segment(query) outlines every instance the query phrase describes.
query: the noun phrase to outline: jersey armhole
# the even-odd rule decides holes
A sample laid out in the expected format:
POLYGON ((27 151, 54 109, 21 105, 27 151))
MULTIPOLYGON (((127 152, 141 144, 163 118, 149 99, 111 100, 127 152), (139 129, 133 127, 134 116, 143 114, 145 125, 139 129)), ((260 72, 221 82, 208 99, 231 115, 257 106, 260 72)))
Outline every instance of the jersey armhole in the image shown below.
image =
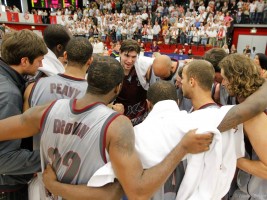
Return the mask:
POLYGON ((45 122, 49 113, 53 106, 56 102, 58 100, 53 101, 48 107, 47 107, 42 116, 40 123, 40 129, 42 133, 43 131, 43 125, 45 122))
POLYGON ((105 162, 103 163, 107 163, 107 158, 105 148, 106 150, 106 142, 107 130, 110 124, 119 116, 120 116, 122 115, 116 112, 115 112, 113 113, 108 117, 101 130, 100 145, 100 151, 102 159, 105 162))
POLYGON ((41 78, 40 78, 34 82, 33 81, 33 85, 31 91, 29 95, 28 102, 29 107, 32 107, 31 102, 33 94, 37 84, 41 78))

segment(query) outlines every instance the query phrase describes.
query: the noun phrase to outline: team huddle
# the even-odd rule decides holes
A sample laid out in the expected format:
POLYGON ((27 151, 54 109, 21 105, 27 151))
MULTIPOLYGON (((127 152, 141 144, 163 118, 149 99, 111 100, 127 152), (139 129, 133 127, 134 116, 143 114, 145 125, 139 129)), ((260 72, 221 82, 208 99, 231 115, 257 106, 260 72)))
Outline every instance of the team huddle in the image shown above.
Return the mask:
POLYGON ((155 58, 140 56, 140 45, 135 40, 123 40, 118 57, 93 55, 93 47, 86 38, 73 38, 62 25, 49 25, 45 30, 43 39, 28 30, 15 31, 5 34, 1 45, 0 76, 0 141, 0 160, 1 164, 0 189, 3 199, 44 199, 57 196, 66 199, 136 199, 171 200, 195 199, 199 200, 244 199, 267 199, 267 157, 265 151, 267 140, 265 136, 267 128, 266 110, 267 106, 267 83, 260 73, 261 69, 250 58, 240 54, 227 55, 223 49, 215 48, 206 52, 202 60, 179 61, 170 59, 167 55, 160 55, 155 58), (33 137, 32 151, 21 148, 21 138, 33 137), (42 179, 33 175, 42 171, 42 179), (47 191, 43 193, 43 183, 47 191), (27 83, 26 76, 31 79, 27 83), (58 60, 63 57, 63 62, 58 60))

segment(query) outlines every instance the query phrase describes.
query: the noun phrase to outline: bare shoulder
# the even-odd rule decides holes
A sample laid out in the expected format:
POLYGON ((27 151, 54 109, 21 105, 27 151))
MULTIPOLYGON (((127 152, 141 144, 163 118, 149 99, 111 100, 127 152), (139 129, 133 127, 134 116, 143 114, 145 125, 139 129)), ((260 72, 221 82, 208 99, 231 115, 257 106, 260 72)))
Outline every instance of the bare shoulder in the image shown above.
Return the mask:
POLYGON ((124 115, 120 115, 112 122, 108 128, 107 138, 106 142, 107 146, 106 147, 109 152, 111 146, 115 151, 125 152, 123 153, 131 154, 134 150, 135 139, 133 127, 130 120, 125 116, 124 115))
POLYGON ((33 82, 34 83, 30 83, 27 87, 24 93, 24 99, 23 110, 24 112, 30 108, 29 101, 30 95, 33 87, 35 83, 33 82))
POLYGON ((45 105, 39 106, 35 106, 25 111, 21 116, 21 122, 24 123, 30 123, 38 128, 39 128, 41 121, 42 118, 46 110, 49 108, 51 104, 47 104, 45 105))
POLYGON ((24 98, 27 97, 25 98, 29 98, 29 96, 35 83, 35 82, 31 83, 30 83, 25 90, 24 94, 24 98))
MULTIPOLYGON (((256 116, 245 122, 244 125, 245 129, 256 130, 254 129, 259 129, 266 130, 267 126, 267 115, 265 113, 261 113, 256 116)), ((262 132, 266 132, 267 135, 267 132, 265 131, 262 132)), ((248 133, 249 135, 249 132, 248 133)), ((253 136, 253 133, 252 134, 253 136)))

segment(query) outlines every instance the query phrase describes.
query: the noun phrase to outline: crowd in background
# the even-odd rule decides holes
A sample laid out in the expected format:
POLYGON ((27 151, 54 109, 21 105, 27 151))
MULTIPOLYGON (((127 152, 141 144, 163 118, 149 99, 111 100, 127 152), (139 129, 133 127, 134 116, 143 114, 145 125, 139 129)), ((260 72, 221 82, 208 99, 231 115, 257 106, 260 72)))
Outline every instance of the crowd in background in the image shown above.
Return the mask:
MULTIPOLYGON (((82 35, 88 38, 100 38, 104 42, 110 41, 114 42, 129 39, 141 40, 143 42, 151 42, 154 40, 162 42, 166 44, 198 44, 222 47, 225 44, 231 45, 231 35, 234 23, 239 23, 262 24, 267 21, 264 15, 264 11, 266 4, 263 0, 255 1, 247 1, 239 0, 238 2, 231 0, 230 2, 226 1, 210 1, 206 2, 190 0, 191 1, 176 3, 175 1, 149 0, 134 1, 120 0, 97 0, 89 2, 85 8, 81 9, 80 8, 74 9, 74 7, 53 9, 49 14, 46 10, 34 9, 30 12, 34 14, 42 15, 43 23, 49 23, 48 15, 55 16, 62 16, 60 23, 68 28, 73 35, 82 35)), ((16 6, 7 9, 14 12, 19 12, 18 8, 16 6)))

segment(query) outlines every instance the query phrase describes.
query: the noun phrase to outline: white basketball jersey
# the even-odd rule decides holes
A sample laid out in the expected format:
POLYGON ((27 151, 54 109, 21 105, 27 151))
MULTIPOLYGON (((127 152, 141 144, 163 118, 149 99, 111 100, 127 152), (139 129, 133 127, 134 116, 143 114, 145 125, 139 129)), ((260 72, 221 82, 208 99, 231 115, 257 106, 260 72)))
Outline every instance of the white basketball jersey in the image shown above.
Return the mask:
POLYGON ((41 159, 43 170, 47 163, 52 164, 55 171, 56 171, 57 177, 60 182, 74 184, 86 184, 95 171, 104 165, 107 161, 105 149, 106 137, 107 129, 109 125, 119 114, 102 103, 101 102, 97 102, 79 110, 75 108, 76 100, 71 100, 63 99, 57 101, 50 106, 45 113, 42 120, 41 125, 42 138, 41 139, 41 159))

